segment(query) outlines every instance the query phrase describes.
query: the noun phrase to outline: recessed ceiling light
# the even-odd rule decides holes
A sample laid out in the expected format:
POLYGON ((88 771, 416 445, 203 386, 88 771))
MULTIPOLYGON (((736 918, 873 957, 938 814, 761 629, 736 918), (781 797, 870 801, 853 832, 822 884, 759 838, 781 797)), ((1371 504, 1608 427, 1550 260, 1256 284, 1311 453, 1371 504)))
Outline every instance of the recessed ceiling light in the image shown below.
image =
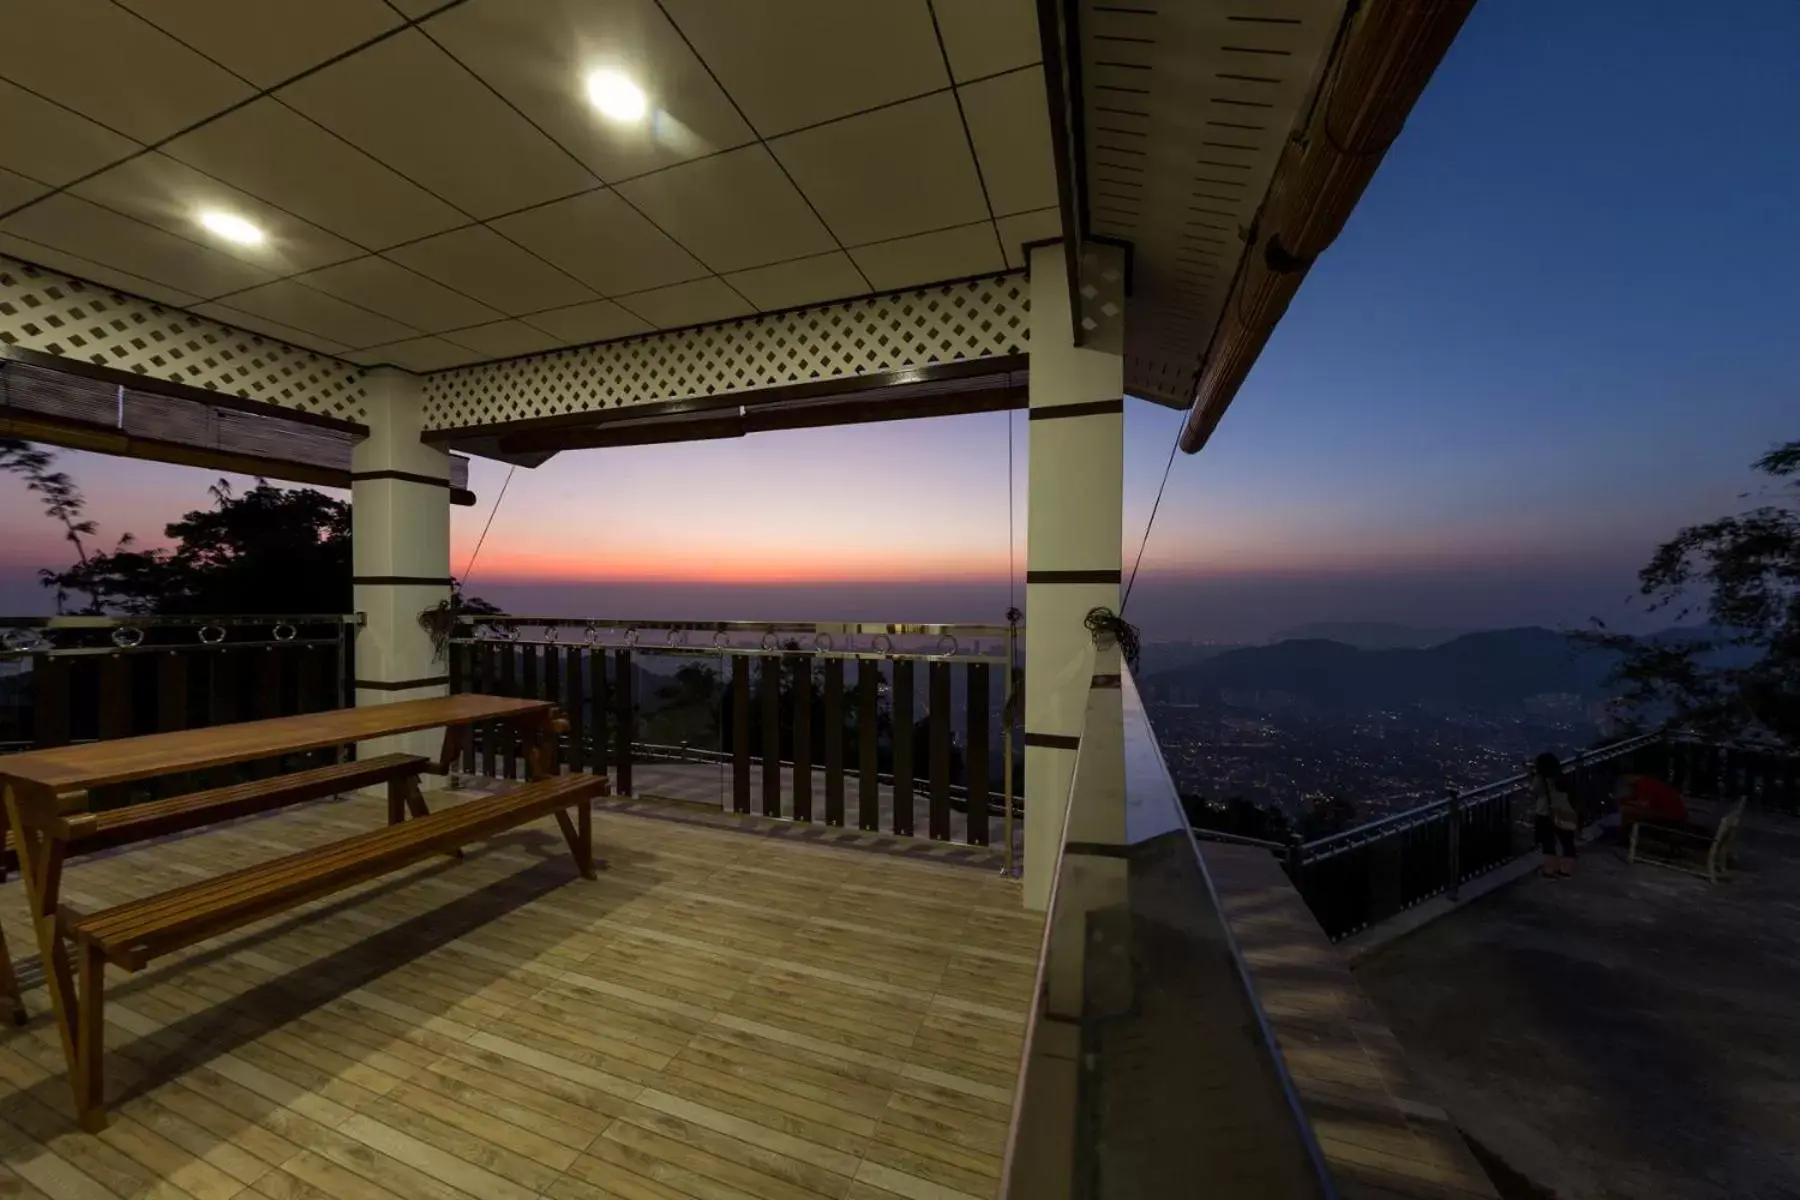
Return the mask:
POLYGON ((604 115, 616 121, 631 122, 641 119, 647 110, 647 100, 643 91, 628 77, 616 71, 602 69, 594 71, 587 76, 586 84, 589 101, 604 115))
POLYGON ((208 230, 227 240, 241 245, 252 246, 262 244, 265 236, 261 229, 244 218, 218 210, 209 210, 200 214, 199 221, 208 230))

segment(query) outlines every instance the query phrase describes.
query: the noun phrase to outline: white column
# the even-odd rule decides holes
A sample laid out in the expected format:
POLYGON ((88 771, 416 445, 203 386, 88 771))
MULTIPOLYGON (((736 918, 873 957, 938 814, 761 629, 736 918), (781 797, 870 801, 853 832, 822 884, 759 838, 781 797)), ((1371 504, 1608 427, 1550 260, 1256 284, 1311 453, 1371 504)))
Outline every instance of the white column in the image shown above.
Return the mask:
MULTIPOLYGON (((450 596, 448 455, 419 441, 423 426, 420 378, 401 371, 381 368, 365 376, 371 434, 353 450, 352 512, 354 603, 366 622, 357 637, 355 695, 359 707, 448 694, 448 663, 433 652, 428 632, 419 625, 418 614, 450 596)), ((436 757, 442 733, 430 731, 363 744, 362 754, 399 750, 436 757)))
POLYGON ((1093 641, 1082 620, 1096 606, 1118 612, 1120 599, 1123 462, 1123 266, 1119 250, 1092 246, 1083 261, 1084 345, 1076 346, 1063 247, 1053 244, 1032 249, 1025 701, 1025 904, 1041 911, 1047 904, 1079 736, 1093 672, 1093 641))

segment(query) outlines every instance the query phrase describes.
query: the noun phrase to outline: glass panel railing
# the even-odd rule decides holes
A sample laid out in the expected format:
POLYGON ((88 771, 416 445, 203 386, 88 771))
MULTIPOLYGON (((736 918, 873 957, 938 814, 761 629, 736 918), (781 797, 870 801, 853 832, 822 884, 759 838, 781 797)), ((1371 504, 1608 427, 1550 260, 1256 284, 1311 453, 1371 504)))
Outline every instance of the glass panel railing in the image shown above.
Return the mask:
POLYGON ((1335 1194, 1219 905, 1133 682, 1117 665, 1116 649, 1098 650, 1040 962, 1036 1001, 1019 1086, 1002 1194, 1010 1200, 1145 1200, 1202 1195, 1271 1198, 1329 1197, 1335 1194))

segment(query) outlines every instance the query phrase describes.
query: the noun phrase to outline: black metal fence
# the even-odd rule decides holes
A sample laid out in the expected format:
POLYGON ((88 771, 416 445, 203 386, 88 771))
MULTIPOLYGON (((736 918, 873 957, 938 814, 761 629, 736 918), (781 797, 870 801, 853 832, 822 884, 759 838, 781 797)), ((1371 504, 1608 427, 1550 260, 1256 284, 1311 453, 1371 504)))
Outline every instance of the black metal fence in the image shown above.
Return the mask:
MULTIPOLYGON (((1532 850, 1529 775, 1521 774, 1307 843, 1291 845, 1285 853, 1288 874, 1330 938, 1340 940, 1438 895, 1456 896, 1462 884, 1513 861, 1532 850)), ((1608 806, 1614 781, 1625 772, 1665 773, 1668 748, 1661 734, 1627 739, 1565 760, 1565 784, 1585 826, 1600 818, 1608 806)))
MULTIPOLYGON (((1282 855, 1289 875, 1328 935, 1338 941, 1441 894, 1455 897, 1463 884, 1533 851, 1529 775, 1521 774, 1313 841, 1282 846, 1261 842, 1282 855)), ((1623 740, 1564 760, 1566 783, 1583 827, 1599 820, 1612 806, 1612 787, 1621 774, 1642 773, 1662 779, 1692 798, 1732 800, 1742 798, 1759 807, 1793 813, 1800 809, 1800 759, 1766 749, 1713 743, 1679 734, 1652 733, 1623 740)), ((1195 832, 1202 837, 1220 836, 1202 829, 1195 832)))
MULTIPOLYGON (((177 730, 349 706, 357 617, 335 614, 275 615, 0 618, 0 753, 177 730)), ((96 804, 121 804, 150 791, 144 784, 131 794, 108 794, 96 804)), ((248 764, 238 775, 277 770, 282 764, 248 764)), ((193 780, 156 781, 159 789, 191 787, 193 780)))
MULTIPOLYGON (((1012 732, 1005 718, 1009 661, 1015 661, 1018 631, 1005 626, 571 620, 536 617, 481 617, 450 644, 451 689, 546 698, 558 704, 570 723, 558 752, 566 769, 611 772, 616 792, 699 802, 730 811, 985 846, 1003 843, 1009 797, 1016 796, 1012 732)), ((478 729, 460 764, 463 772, 511 779, 521 773, 522 752, 500 730, 478 729)))

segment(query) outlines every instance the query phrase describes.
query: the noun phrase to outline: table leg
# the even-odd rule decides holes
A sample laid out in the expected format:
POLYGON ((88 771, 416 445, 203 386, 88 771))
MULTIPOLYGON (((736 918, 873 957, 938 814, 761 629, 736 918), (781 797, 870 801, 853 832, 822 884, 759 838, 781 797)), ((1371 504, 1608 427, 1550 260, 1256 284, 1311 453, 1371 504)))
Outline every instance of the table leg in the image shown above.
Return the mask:
POLYGON ((27 892, 29 910, 40 951, 42 971, 63 1046, 78 1113, 83 1111, 84 1091, 79 1074, 77 1027, 79 1008, 72 971, 58 912, 61 870, 67 846, 43 831, 57 813, 54 795, 14 783, 6 785, 5 802, 8 819, 13 829, 21 876, 27 892))
POLYGON ((448 775, 453 771, 461 754, 468 731, 466 726, 446 726, 437 763, 437 773, 448 775))
POLYGON ((518 722, 518 733, 524 745, 527 781, 545 778, 555 774, 554 753, 554 725, 549 713, 521 718, 518 722))
MULTIPOLYGON (((415 818, 422 818, 430 815, 430 811, 420 788, 417 775, 408 775, 394 781, 390 786, 399 788, 407 811, 415 818)), ((449 857, 460 860, 465 856, 460 848, 454 848, 445 852, 449 857)), ((395 801, 390 800, 390 809, 395 801)), ((391 819, 390 823, 398 823, 391 819)))
POLYGON ((3 929, 0 929, 0 995, 10 1006, 10 1019, 16 1025, 21 1025, 26 1022, 28 1015, 25 1008, 3 929))
POLYGON ((94 1133, 102 1131, 106 1125, 103 1073, 104 1035, 103 999, 105 960, 98 947, 84 941, 81 946, 79 1020, 75 1082, 79 1122, 84 1130, 94 1133))

